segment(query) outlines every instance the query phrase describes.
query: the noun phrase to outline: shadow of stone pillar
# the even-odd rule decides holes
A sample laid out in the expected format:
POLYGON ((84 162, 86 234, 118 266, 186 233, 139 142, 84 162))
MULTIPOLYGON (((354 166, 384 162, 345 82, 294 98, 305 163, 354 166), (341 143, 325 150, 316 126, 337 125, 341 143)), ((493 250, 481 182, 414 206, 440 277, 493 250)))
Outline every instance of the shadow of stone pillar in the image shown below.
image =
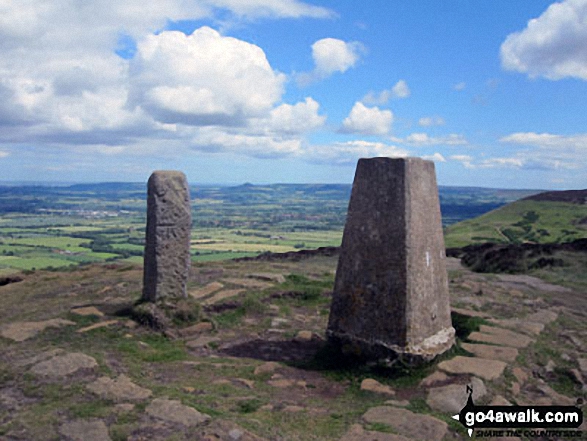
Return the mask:
POLYGON ((401 357, 409 362, 429 360, 450 348, 454 343, 454 330, 451 323, 444 241, 434 163, 417 158, 371 158, 359 160, 355 175, 337 270, 327 333, 330 340, 342 345, 345 350, 368 358, 387 359, 401 357))

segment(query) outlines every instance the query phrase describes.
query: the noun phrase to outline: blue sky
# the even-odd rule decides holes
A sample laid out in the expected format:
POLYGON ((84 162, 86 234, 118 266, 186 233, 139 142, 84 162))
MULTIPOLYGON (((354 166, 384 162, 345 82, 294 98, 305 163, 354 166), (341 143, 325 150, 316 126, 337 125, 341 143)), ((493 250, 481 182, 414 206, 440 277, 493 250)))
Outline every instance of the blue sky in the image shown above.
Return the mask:
POLYGON ((80 2, 76 0, 23 0, 17 3, 0 1, 0 162, 5 180, 74 181, 145 181, 154 169, 180 169, 192 183, 352 182, 357 158, 377 156, 417 156, 435 160, 439 184, 512 188, 572 189, 587 186, 587 0, 544 1, 540 0, 369 1, 229 0, 141 0, 80 2))

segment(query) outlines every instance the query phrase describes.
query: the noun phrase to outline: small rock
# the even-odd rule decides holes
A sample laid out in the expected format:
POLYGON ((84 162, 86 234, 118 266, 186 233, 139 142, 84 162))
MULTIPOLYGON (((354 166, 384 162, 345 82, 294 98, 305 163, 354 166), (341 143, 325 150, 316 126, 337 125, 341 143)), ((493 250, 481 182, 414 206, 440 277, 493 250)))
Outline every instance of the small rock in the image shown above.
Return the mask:
POLYGON ((89 419, 87 420, 77 420, 65 423, 59 428, 60 434, 72 441, 111 441, 106 424, 102 420, 96 419, 89 419))
POLYGON ((367 391, 387 395, 391 395, 391 396, 395 395, 395 391, 391 387, 384 385, 373 379, 364 379, 361 383, 360 390, 367 391))
POLYGON ((300 342, 304 342, 311 341, 314 334, 310 331, 304 330, 301 331, 299 331, 294 339, 296 341, 300 342))
POLYGON ((407 400, 386 400, 384 404, 397 407, 406 407, 410 405, 410 402, 407 400))
POLYGON ((420 382, 420 386, 423 387, 429 387, 435 384, 440 383, 445 381, 449 378, 444 372, 440 371, 437 370, 425 378, 420 382))
POLYGON ((239 441, 242 437, 244 433, 243 431, 236 429, 231 429, 228 434, 230 439, 231 440, 235 441, 239 441))
POLYGON ((349 430, 339 441, 412 441, 404 436, 388 433, 384 433, 375 431, 368 431, 363 428, 360 424, 354 424, 349 430))
POLYGON ((551 359, 550 358, 544 368, 547 373, 553 373, 556 367, 556 366, 553 360, 551 359))
POLYGON ((530 322, 536 322, 541 323, 545 325, 550 323, 558 318, 558 314, 554 311, 548 309, 544 309, 537 312, 526 317, 526 320, 530 322))
POLYGON ((273 318, 271 322, 271 326, 272 328, 276 328, 288 323, 288 320, 283 318, 277 317, 275 318, 273 318))
POLYGON ((210 322, 201 322, 196 324, 180 330, 179 332, 181 336, 187 336, 211 331, 213 328, 213 324, 210 322))
POLYGON ((67 353, 63 355, 59 355, 34 365, 30 371, 38 375, 53 377, 63 377, 73 373, 81 369, 92 369, 99 366, 94 358, 82 353, 67 353))
POLYGON ((182 389, 185 393, 189 393, 190 394, 194 392, 195 390, 195 388, 194 387, 186 386, 187 387, 183 387, 182 389))
POLYGON ((511 404, 509 401, 502 396, 500 395, 496 395, 490 403, 491 406, 510 406, 511 404))
POLYGON ((130 329, 134 329, 138 327, 139 325, 136 321, 132 320, 128 319, 130 320, 125 320, 123 324, 126 328, 130 329))
POLYGON ((236 378, 234 381, 238 383, 243 385, 249 389, 253 389, 255 384, 254 381, 242 378, 236 378))
POLYGON ((257 410, 264 411, 272 411, 274 408, 275 407, 271 404, 266 404, 262 406, 257 410))
POLYGON ((79 333, 84 333, 93 330, 101 328, 106 327, 119 323, 119 321, 117 320, 107 320, 109 321, 99 322, 94 324, 83 328, 78 329, 76 332, 79 333))
POLYGON ((577 360, 579 367, 579 369, 583 375, 587 376, 587 358, 578 358, 577 360))
POLYGON ((260 375, 272 373, 279 367, 279 364, 275 362, 266 362, 256 367, 254 371, 254 375, 260 375))
POLYGON ((153 400, 145 410, 145 412, 151 416, 168 422, 180 424, 187 427, 194 426, 204 423, 211 418, 207 415, 199 412, 193 408, 182 404, 177 400, 171 400, 163 398, 158 398, 153 400))
POLYGON ((269 306, 269 310, 273 312, 278 312, 280 311, 280 307, 278 305, 270 304, 269 306))
POLYGON ((444 438, 448 430, 448 425, 444 422, 428 415, 417 414, 406 409, 387 406, 380 406, 369 409, 362 417, 368 423, 379 423, 389 425, 400 435, 417 440, 440 441, 444 438))
MULTIPOLYGON (((468 394, 466 385, 453 384, 429 389, 426 403, 434 410, 452 415, 460 412, 467 402, 468 394)), ((473 400, 476 402, 487 394, 487 390, 483 382, 477 378, 472 378, 470 383, 473 390, 473 400)))
POLYGON ((275 380, 269 380, 268 383, 270 385, 277 388, 287 388, 292 386, 295 384, 294 380, 286 379, 279 379, 275 380))
POLYGON ((516 382, 513 382, 511 386, 511 391, 512 395, 517 396, 519 395, 521 388, 520 384, 516 382))
POLYGON ((82 316, 96 316, 100 317, 104 316, 104 313, 100 311, 100 310, 93 306, 90 306, 86 307, 82 307, 71 309, 70 313, 82 316))
POLYGON ((198 338, 197 339, 186 342, 186 346, 191 349, 195 349, 199 348, 208 347, 211 343, 219 341, 221 339, 214 337, 206 336, 202 336, 198 338))
POLYGON ((132 401, 139 400, 143 400, 151 396, 152 392, 148 389, 140 387, 131 381, 126 375, 122 374, 118 378, 114 379, 107 377, 102 377, 91 383, 86 386, 88 390, 89 390, 102 398, 118 401, 128 400, 132 401))
POLYGON ((115 412, 118 413, 125 413, 133 411, 135 407, 135 405, 130 403, 119 403, 121 404, 116 404, 114 407, 115 412))
POLYGON ((512 369, 512 373, 516 378, 520 384, 523 384, 528 379, 528 375, 524 370, 519 367, 515 367, 512 369))

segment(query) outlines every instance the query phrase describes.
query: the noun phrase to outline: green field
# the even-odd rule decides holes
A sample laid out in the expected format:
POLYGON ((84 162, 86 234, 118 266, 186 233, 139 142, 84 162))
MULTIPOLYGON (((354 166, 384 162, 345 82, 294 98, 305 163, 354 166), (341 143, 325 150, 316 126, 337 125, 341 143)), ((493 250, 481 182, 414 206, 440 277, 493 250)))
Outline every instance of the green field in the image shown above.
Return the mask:
POLYGON ((445 233, 446 247, 460 247, 475 243, 493 242, 498 243, 556 243, 567 242, 587 237, 587 224, 581 222, 587 219, 587 206, 562 202, 523 200, 505 206, 476 218, 468 220, 449 226, 445 233))

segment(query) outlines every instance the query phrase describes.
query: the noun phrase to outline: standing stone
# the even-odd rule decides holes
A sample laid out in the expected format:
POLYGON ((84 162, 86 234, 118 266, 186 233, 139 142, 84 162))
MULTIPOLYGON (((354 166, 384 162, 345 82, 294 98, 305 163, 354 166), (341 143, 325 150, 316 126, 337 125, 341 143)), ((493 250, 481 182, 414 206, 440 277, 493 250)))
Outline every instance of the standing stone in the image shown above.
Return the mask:
POLYGON ((189 191, 185 175, 177 171, 154 171, 149 179, 148 184, 147 216, 146 239, 144 262, 144 275, 143 300, 153 302, 165 299, 187 298, 186 286, 190 264, 190 249, 191 215, 189 191))
POLYGON ((454 342, 454 330, 451 324, 447 274, 445 263, 445 251, 434 163, 417 158, 381 158, 359 159, 353 185, 339 259, 327 332, 328 337, 348 351, 372 358, 393 358, 400 356, 408 361, 428 360, 450 348, 454 342))

